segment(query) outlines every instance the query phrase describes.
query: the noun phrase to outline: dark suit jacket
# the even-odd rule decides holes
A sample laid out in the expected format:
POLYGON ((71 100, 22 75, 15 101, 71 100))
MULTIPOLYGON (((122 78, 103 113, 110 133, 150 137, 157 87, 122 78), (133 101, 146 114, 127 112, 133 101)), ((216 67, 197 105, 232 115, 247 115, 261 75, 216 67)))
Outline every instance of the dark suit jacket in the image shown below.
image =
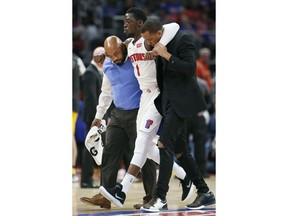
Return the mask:
POLYGON ((207 108, 204 98, 200 89, 197 83, 196 74, 196 63, 195 46, 192 40, 191 36, 187 35, 180 31, 178 31, 174 38, 167 45, 167 49, 172 55, 168 62, 167 60, 159 56, 158 56, 156 60, 157 74, 157 80, 160 90, 161 94, 155 99, 155 104, 158 110, 161 114, 162 108, 162 100, 163 90, 165 93, 168 97, 170 102, 176 113, 180 117, 185 118, 190 117, 207 108))
POLYGON ((91 124, 95 117, 96 109, 97 104, 98 106, 98 102, 99 96, 101 92, 102 80, 102 76, 94 65, 90 63, 85 72, 82 76, 83 94, 83 103, 82 118, 88 127, 89 129, 91 124))

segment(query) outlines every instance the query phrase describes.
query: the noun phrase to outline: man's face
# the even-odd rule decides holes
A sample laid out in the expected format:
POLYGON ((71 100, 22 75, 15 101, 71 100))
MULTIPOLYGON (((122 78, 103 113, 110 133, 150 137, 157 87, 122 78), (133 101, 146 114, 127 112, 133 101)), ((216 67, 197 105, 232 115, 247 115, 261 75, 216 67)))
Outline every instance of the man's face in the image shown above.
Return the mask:
POLYGON ((147 31, 143 33, 141 33, 142 37, 145 39, 148 44, 149 45, 154 46, 152 47, 156 46, 154 45, 158 43, 162 35, 162 31, 160 30, 155 33, 151 33, 147 31))
POLYGON ((134 19, 133 14, 129 13, 126 13, 124 17, 124 33, 125 33, 127 37, 134 37, 135 32, 139 29, 137 29, 138 25, 138 22, 134 19))
POLYGON ((125 54, 126 49, 124 44, 119 45, 116 49, 108 49, 106 50, 106 54, 114 63, 118 65, 122 65, 124 63, 126 56, 126 52, 125 54))

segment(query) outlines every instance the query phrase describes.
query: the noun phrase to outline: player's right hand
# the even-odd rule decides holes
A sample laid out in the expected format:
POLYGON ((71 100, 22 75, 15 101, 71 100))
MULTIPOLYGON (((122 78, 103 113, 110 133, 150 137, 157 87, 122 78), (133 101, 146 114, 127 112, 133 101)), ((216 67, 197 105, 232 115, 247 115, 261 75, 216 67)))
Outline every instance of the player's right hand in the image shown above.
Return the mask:
POLYGON ((155 50, 151 50, 153 51, 149 51, 145 53, 144 60, 152 60, 156 59, 156 58, 158 54, 155 50))

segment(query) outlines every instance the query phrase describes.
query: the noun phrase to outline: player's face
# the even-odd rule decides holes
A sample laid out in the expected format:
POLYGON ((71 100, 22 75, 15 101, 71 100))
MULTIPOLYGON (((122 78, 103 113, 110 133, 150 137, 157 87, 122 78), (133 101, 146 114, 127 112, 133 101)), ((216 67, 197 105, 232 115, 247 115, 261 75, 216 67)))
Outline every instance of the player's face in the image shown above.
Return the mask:
POLYGON ((122 65, 124 63, 127 53, 126 49, 124 44, 122 44, 118 46, 117 49, 111 50, 113 49, 107 50, 106 49, 106 54, 114 63, 118 65, 122 65))
POLYGON ((134 19, 133 14, 129 13, 126 13, 124 17, 124 33, 125 33, 127 37, 134 37, 134 35, 137 30, 138 22, 134 19))
POLYGON ((154 47, 156 43, 157 44, 158 43, 162 35, 162 31, 160 30, 155 33, 151 33, 147 31, 143 33, 141 33, 142 37, 145 39, 148 44, 149 45, 154 47))

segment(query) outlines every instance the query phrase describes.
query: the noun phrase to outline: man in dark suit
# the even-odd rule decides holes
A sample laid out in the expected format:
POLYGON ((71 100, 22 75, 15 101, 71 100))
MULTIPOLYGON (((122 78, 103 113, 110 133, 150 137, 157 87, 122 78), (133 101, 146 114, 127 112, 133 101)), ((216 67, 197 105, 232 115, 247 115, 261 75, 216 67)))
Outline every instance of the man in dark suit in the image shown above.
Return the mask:
MULTIPOLYGON (((82 88, 83 96, 83 105, 82 118, 85 123, 87 127, 87 133, 89 132, 91 124, 95 117, 95 109, 98 104, 98 99, 101 92, 102 80, 103 75, 102 74, 102 64, 94 61, 95 56, 105 51, 103 47, 97 47, 93 53, 93 57, 91 62, 86 69, 85 73, 82 76, 82 80, 83 90, 82 88)), ((82 161, 81 184, 81 188, 94 188, 98 187, 93 183, 93 175, 95 162, 86 148, 84 148, 82 154, 82 161)))
POLYGON ((145 211, 158 211, 167 207, 166 195, 169 188, 169 182, 172 172, 173 159, 175 155, 180 164, 192 180, 197 189, 197 197, 192 203, 186 206, 188 209, 199 209, 215 203, 215 199, 214 195, 209 189, 198 168, 196 163, 189 150, 188 145, 185 139, 185 125, 187 118, 207 109, 205 101, 201 91, 198 85, 195 73, 196 67, 195 45, 190 37, 182 32, 178 31, 174 38, 167 45, 167 49, 163 44, 158 43, 163 33, 163 28, 160 22, 155 19, 150 19, 144 23, 141 30, 142 36, 148 44, 154 46, 154 51, 158 56, 156 60, 157 70, 157 80, 161 93, 155 100, 155 104, 158 110, 163 116, 164 121, 162 130, 157 144, 160 152, 160 161, 159 174, 156 191, 155 198, 141 208, 145 211))

